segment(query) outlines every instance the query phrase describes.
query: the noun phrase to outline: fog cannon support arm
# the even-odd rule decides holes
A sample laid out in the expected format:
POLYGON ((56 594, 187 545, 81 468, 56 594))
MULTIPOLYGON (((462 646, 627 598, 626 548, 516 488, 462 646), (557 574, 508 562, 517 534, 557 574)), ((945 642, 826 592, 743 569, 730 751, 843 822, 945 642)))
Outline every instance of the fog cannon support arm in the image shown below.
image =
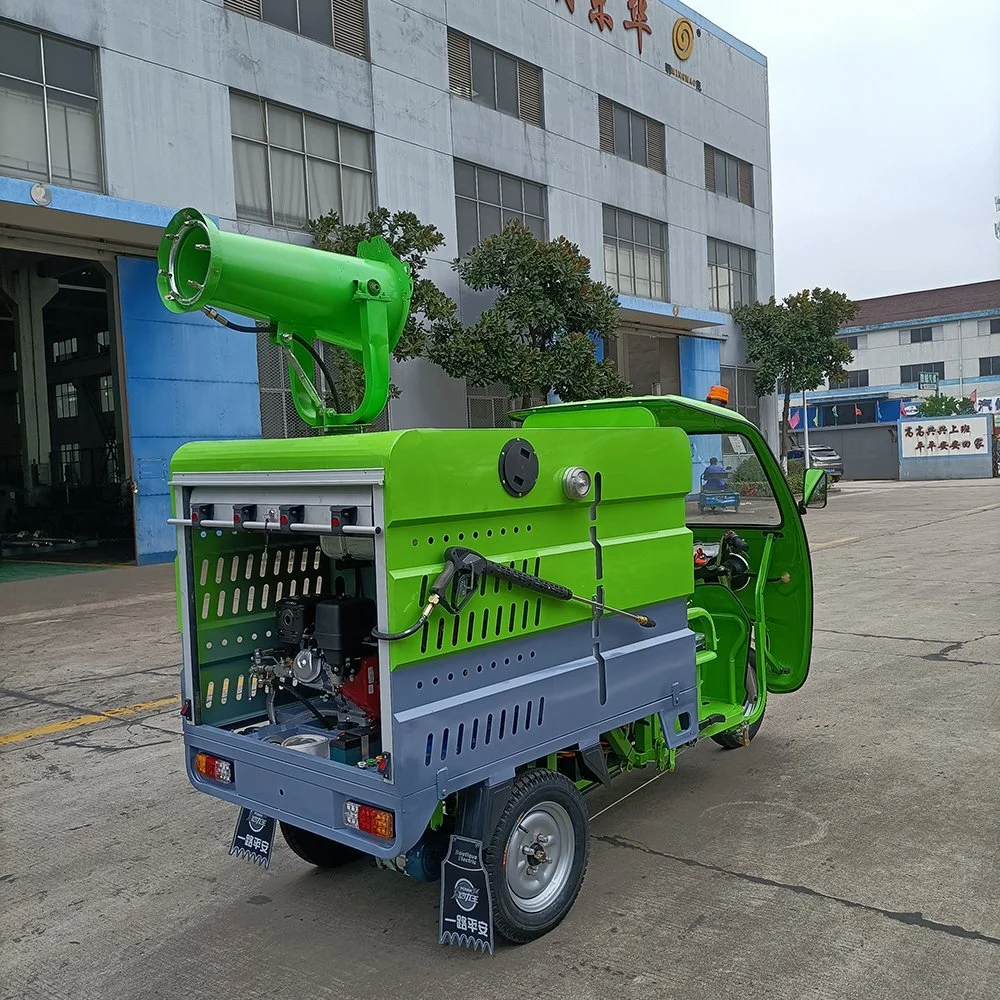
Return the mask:
MULTIPOLYGON (((286 353, 293 401, 302 420, 311 427, 333 428, 372 423, 384 409, 389 399, 389 361, 409 314, 413 285, 408 265, 399 261, 381 236, 360 244, 356 257, 221 231, 211 219, 191 207, 178 212, 165 229, 158 251, 157 288, 164 306, 174 313, 225 310, 265 322, 269 338, 286 353), (311 345, 314 339, 341 347, 364 368, 365 388, 360 406, 349 414, 324 404, 310 371, 316 365, 323 370, 311 345)), ((247 329, 227 322, 232 329, 247 329)))

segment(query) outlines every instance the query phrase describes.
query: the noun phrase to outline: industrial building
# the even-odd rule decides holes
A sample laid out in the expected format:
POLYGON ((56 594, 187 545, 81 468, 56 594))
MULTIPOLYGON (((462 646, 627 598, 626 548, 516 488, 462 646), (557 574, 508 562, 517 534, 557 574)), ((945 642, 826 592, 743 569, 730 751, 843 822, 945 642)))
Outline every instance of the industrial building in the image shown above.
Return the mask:
MULTIPOLYGON (((109 0, 5 0, 0 6, 0 479, 0 528, 88 542, 140 563, 172 558, 167 479, 171 454, 186 439, 304 434, 291 403, 283 366, 267 343, 213 326, 207 318, 168 314, 156 297, 153 253, 163 227, 176 209, 190 204, 215 216, 222 228, 284 241, 309 242, 306 221, 334 209, 353 222, 374 206, 412 211, 447 237, 426 273, 459 302, 463 318, 473 321, 484 303, 457 282, 450 261, 511 219, 519 218, 541 237, 570 237, 620 295, 623 328, 613 350, 637 393, 681 393, 701 399, 716 381, 730 385, 732 404, 771 432, 777 421, 773 402, 756 400, 741 338, 729 314, 733 304, 771 296, 773 281, 767 66, 765 57, 680 2, 633 0, 178 0, 168 5, 109 0)), ((493 425, 505 421, 509 403, 500 387, 468 388, 421 359, 393 370, 400 393, 383 421, 391 427, 493 425)))
MULTIPOLYGON (((846 479, 895 479, 900 474, 896 425, 901 417, 914 416, 921 401, 933 392, 972 400, 978 413, 1000 415, 1000 279, 861 300, 856 318, 840 331, 854 355, 845 381, 807 394, 810 445, 829 445, 844 458, 846 479)), ((790 423, 800 430, 804 422, 801 405, 790 411, 790 423)))

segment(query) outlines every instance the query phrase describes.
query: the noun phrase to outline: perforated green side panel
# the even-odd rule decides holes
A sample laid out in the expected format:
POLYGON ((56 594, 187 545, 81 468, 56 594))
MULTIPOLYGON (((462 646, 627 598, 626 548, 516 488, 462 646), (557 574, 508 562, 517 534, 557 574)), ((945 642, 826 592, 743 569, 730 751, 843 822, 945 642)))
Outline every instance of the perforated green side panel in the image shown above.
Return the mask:
MULTIPOLYGON (((383 521, 387 579, 386 596, 389 631, 408 629, 421 612, 429 584, 441 570, 449 545, 467 546, 496 561, 538 574, 590 599, 602 591, 607 604, 632 611, 692 593, 691 533, 685 526, 684 498, 690 487, 690 448, 685 434, 677 428, 626 426, 509 430, 414 430, 332 438, 273 441, 209 442, 184 446, 173 458, 174 472, 384 470, 383 521), (507 494, 498 473, 502 447, 514 437, 526 438, 538 456, 538 481, 525 497, 507 494), (595 480, 591 496, 583 501, 567 499, 562 488, 563 472, 574 465, 584 467, 595 480)), ((391 668, 489 645, 503 638, 589 620, 593 614, 587 606, 563 602, 490 581, 456 619, 439 611, 422 634, 390 644, 391 668)), ((634 423, 649 423, 642 408, 634 423)))
POLYGON ((275 604, 283 598, 300 594, 328 594, 329 581, 323 577, 325 561, 315 540, 280 540, 270 537, 264 550, 261 535, 231 531, 192 532, 194 592, 193 611, 199 663, 201 722, 215 725, 240 721, 263 714, 266 698, 249 674, 249 659, 255 648, 268 648, 275 643, 275 604))

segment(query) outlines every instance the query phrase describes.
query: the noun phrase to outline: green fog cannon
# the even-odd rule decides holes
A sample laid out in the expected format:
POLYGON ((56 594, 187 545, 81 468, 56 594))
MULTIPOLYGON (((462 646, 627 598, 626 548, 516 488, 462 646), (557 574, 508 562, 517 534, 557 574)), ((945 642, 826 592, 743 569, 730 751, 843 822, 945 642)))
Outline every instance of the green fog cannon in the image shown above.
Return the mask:
POLYGON ((377 418, 389 400, 389 359, 408 317, 413 286, 408 265, 397 259, 381 236, 360 244, 355 257, 221 231, 211 220, 194 208, 179 210, 167 226, 159 246, 157 286, 162 303, 174 313, 203 311, 223 324, 245 332, 253 329, 234 325, 216 311, 222 309, 265 322, 272 342, 286 351, 293 402, 303 421, 311 427, 330 428, 369 423, 377 418), (351 413, 340 413, 324 404, 308 371, 322 362, 312 343, 317 340, 340 346, 365 369, 365 391, 360 406, 351 413))

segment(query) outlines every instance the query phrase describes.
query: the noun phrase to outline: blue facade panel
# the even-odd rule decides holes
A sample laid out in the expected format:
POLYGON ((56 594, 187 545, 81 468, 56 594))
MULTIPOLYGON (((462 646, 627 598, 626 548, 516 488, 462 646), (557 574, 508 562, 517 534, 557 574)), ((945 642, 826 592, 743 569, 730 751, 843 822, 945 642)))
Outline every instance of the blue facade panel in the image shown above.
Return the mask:
POLYGON ((139 490, 135 500, 137 561, 141 564, 172 559, 175 551, 175 530, 165 523, 170 514, 169 463, 175 449, 190 440, 254 438, 261 436, 256 337, 227 330, 200 313, 175 315, 164 308, 155 289, 156 263, 151 260, 122 257, 118 261, 119 290, 133 474, 139 490))
POLYGON ((680 381, 681 394, 688 397, 703 400, 707 397, 709 389, 721 382, 720 341, 690 336, 679 336, 678 340, 680 381))

